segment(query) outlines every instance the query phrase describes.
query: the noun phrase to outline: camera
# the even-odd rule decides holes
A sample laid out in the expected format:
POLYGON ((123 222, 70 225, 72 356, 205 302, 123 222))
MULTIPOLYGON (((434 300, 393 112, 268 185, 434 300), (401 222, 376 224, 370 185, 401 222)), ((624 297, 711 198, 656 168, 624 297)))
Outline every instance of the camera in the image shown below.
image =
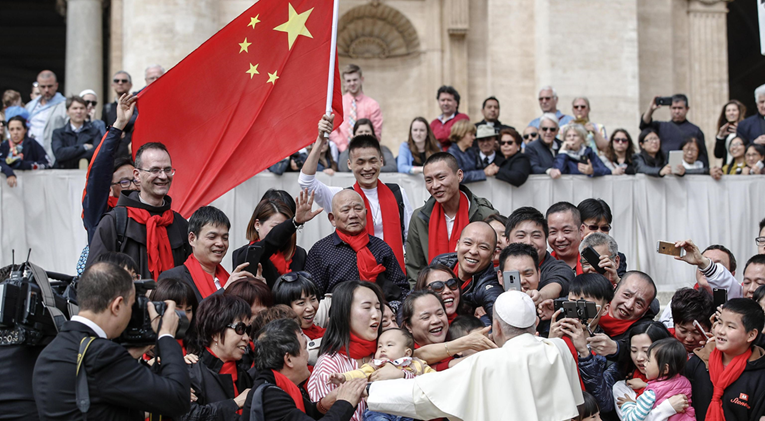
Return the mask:
MULTIPOLYGON (((123 332, 117 341, 124 346, 137 347, 151 345, 155 343, 158 337, 157 333, 152 328, 152 321, 148 311, 148 303, 152 302, 159 317, 161 322, 161 318, 164 314, 167 308, 167 304, 162 301, 152 301, 147 297, 147 293, 151 290, 156 289, 156 282, 152 280, 139 280, 134 281, 136 298, 132 308, 132 315, 127 327, 123 332)), ((175 333, 175 339, 184 339, 186 333, 190 325, 190 323, 184 311, 180 310, 176 310, 179 320, 178 328, 175 333)))
POLYGON ((47 272, 28 261, 20 265, 11 265, 10 275, 0 283, 0 346, 17 345, 47 345, 57 334, 63 323, 79 310, 72 293, 76 279, 65 275, 58 275, 63 280, 51 281, 47 272), (66 294, 71 298, 65 298, 66 294))
POLYGON ((595 318, 598 312, 597 305, 593 302, 584 300, 570 301, 564 298, 559 298, 554 301, 554 311, 563 310, 560 316, 566 318, 579 319, 584 324, 586 324, 588 320, 595 318))

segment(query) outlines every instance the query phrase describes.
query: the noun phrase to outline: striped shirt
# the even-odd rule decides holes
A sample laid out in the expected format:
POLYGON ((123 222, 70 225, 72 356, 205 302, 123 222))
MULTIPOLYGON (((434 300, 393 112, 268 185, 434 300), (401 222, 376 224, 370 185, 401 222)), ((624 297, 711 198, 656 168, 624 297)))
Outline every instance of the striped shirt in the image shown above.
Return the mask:
MULTIPOLYGON (((338 386, 329 382, 330 375, 337 373, 342 373, 359 369, 359 366, 356 360, 350 358, 343 354, 336 353, 334 354, 323 354, 318 359, 306 387, 312 402, 317 402, 338 386)), ((363 398, 359 403, 350 421, 363 421, 363 414, 366 409, 366 402, 363 398)))
POLYGON ((627 402, 621 407, 622 413, 622 421, 644 421, 651 411, 656 401, 656 396, 654 390, 647 390, 638 397, 636 402, 627 402))

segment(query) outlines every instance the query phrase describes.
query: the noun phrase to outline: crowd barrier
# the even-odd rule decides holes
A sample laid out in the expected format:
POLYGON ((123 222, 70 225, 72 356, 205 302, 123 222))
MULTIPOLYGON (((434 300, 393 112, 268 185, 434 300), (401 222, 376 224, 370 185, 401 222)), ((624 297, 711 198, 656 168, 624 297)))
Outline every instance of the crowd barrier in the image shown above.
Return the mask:
MULTIPOLYGON (((543 212, 554 202, 567 201, 577 204, 588 197, 602 198, 610 204, 614 218, 612 234, 626 256, 629 269, 638 269, 651 274, 661 290, 668 291, 694 283, 693 268, 668 256, 656 254, 657 240, 674 241, 691 237, 701 248, 717 243, 728 246, 738 259, 737 278, 741 279, 744 262, 756 252, 755 238, 758 232, 758 223, 765 215, 765 176, 728 176, 717 182, 708 176, 665 177, 661 179, 643 176, 610 176, 595 178, 566 175, 555 181, 544 175, 532 176, 520 189, 496 180, 467 184, 474 194, 487 198, 505 216, 520 206, 533 206, 543 212)), ((16 263, 26 258, 28 248, 32 249, 31 260, 45 269, 65 273, 74 273, 78 258, 87 241, 81 218, 81 200, 86 172, 78 170, 51 170, 34 172, 18 172, 18 187, 8 188, 3 176, 0 186, 0 261, 3 265, 11 263, 11 251, 15 250, 16 263)), ((226 213, 231 220, 230 251, 244 244, 246 226, 260 197, 269 188, 283 189, 294 195, 298 194, 297 174, 291 172, 281 176, 265 173, 253 177, 212 203, 226 213)), ((384 182, 401 184, 413 206, 420 207, 428 197, 422 176, 391 173, 380 176, 384 182)), ((305 248, 333 231, 325 212, 298 232, 298 243, 305 248)), ((348 187, 354 183, 353 175, 348 173, 331 176, 319 174, 319 179, 329 185, 348 187)), ((230 252, 223 265, 231 270, 230 252)))

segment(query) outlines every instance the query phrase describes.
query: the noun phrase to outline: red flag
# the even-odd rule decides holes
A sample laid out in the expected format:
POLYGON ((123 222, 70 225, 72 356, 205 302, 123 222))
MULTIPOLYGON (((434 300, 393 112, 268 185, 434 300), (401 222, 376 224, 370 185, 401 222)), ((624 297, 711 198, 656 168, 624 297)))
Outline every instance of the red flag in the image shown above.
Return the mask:
MULTIPOLYGON (((134 154, 143 143, 162 142, 168 148, 176 171, 170 193, 174 209, 187 218, 199 207, 206 205, 249 178, 314 141, 317 134, 317 122, 325 110, 332 26, 333 0, 261 0, 222 29, 165 74, 138 94, 139 115, 132 140, 134 154)), ((336 64, 332 107, 335 114, 335 128, 342 124, 342 97, 339 74, 336 64)))

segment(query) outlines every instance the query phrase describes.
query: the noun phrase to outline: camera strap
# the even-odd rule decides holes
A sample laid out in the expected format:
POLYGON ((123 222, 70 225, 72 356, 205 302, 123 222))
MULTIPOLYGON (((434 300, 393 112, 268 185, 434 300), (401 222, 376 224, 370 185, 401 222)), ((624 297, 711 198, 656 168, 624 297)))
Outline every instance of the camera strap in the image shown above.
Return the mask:
POLYGON ((78 409, 83 413, 83 420, 87 421, 87 413, 89 410, 90 404, 90 400, 87 377, 83 363, 86 352, 90 345, 96 338, 91 336, 92 337, 83 337, 80 343, 77 359, 76 370, 76 385, 75 389, 76 397, 76 402, 78 409))
POLYGON ((43 305, 50 313, 57 331, 58 332, 66 321, 66 317, 63 312, 56 307, 55 297, 46 273, 43 269, 36 265, 28 262, 28 265, 41 291, 43 305))

